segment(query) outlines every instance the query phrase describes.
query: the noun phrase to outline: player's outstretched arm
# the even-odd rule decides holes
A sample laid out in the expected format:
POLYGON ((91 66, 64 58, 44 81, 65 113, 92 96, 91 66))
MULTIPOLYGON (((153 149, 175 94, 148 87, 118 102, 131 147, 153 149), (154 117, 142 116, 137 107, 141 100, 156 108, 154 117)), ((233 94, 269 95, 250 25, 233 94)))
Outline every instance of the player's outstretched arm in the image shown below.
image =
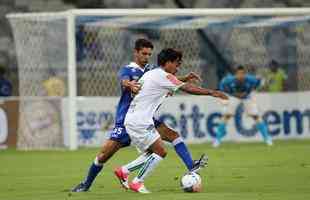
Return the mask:
POLYGON ((227 98, 229 97, 222 92, 210 89, 208 89, 200 87, 194 85, 189 83, 186 83, 180 87, 181 90, 187 93, 195 95, 206 95, 215 97, 220 98, 225 100, 229 99, 227 98))
POLYGON ((197 74, 193 72, 190 72, 190 73, 184 76, 180 76, 176 77, 179 78, 177 79, 183 82, 194 81, 202 81, 201 77, 197 74))

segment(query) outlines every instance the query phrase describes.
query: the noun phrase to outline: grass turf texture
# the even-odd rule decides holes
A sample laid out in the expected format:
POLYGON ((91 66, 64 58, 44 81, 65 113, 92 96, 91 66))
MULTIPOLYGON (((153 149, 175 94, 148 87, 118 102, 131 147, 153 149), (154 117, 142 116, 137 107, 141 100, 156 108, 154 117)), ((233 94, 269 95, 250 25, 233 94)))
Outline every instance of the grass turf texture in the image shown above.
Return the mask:
POLYGON ((77 151, 25 151, 8 150, 0 151, 0 200, 79 200, 83 199, 94 200, 100 199, 117 200, 137 200, 141 199, 146 200, 152 199, 161 200, 184 200, 188 199, 207 200, 257 200, 277 199, 282 200, 288 199, 301 200, 310 199, 310 140, 303 141, 276 141, 274 146, 269 147, 262 143, 240 144, 224 143, 219 149, 214 149, 209 144, 193 145, 189 146, 195 159, 203 152, 207 152, 209 156, 209 167, 201 171, 204 188, 202 193, 191 194, 182 192, 179 185, 180 177, 185 172, 185 168, 171 147, 168 148, 168 155, 146 182, 146 187, 153 192, 147 195, 139 194, 121 189, 119 184, 111 171, 114 167, 125 163, 135 158, 138 154, 134 148, 126 148, 117 153, 104 168, 89 192, 83 193, 70 193, 69 189, 81 181, 84 176, 98 149, 81 149, 77 151))

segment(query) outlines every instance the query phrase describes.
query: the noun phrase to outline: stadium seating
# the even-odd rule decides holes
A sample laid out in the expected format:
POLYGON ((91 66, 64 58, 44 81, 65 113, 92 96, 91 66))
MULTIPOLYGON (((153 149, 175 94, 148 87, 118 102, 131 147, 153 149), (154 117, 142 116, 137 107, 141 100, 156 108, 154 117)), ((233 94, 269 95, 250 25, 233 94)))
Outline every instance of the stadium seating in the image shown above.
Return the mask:
MULTIPOLYGON (((66 3, 62 0, 2 0, 0 4, 0 23, 1 27, 0 32, 0 62, 8 67, 8 78, 16 84, 17 77, 15 77, 17 71, 13 40, 9 24, 5 18, 5 14, 13 12, 39 12, 58 11, 70 9, 79 6, 83 6, 86 2, 78 1, 65 1, 66 2, 75 2, 77 5, 66 3)), ((297 0, 287 1, 271 0, 252 1, 230 0, 219 0, 215 1, 211 0, 198 0, 194 1, 184 1, 186 6, 199 8, 210 7, 208 8, 239 7, 245 8, 252 7, 275 7, 296 6, 310 6, 310 2, 306 0, 297 0)), ((108 0, 88 1, 91 3, 97 2, 99 4, 109 8, 125 8, 129 7, 142 8, 148 7, 149 8, 174 8, 178 7, 172 1, 166 0, 152 0, 150 1, 146 0, 132 1, 124 0, 120 1, 108 0)), ((297 41, 299 48, 303 49, 307 48, 305 44, 310 43, 310 37, 306 37, 301 41, 297 41)), ((244 42, 239 44, 241 48, 250 42, 251 38, 249 38, 244 34, 242 39, 244 42)), ((193 34, 189 34, 185 37, 191 41, 197 41, 197 35, 193 34)), ((250 50, 258 53, 262 52, 264 47, 259 45, 250 50)), ((200 63, 199 58, 192 57, 192 62, 200 63)), ((13 95, 19 95, 15 87, 13 95)), ((120 56, 121 52, 114 52, 120 56)), ((97 7, 95 5, 91 7, 97 7)))

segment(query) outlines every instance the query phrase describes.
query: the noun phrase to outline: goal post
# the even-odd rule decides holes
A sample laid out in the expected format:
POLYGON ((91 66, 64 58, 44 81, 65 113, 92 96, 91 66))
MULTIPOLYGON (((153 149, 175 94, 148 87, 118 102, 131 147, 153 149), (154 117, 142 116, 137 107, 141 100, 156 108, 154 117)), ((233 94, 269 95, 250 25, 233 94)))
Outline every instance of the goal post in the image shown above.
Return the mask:
POLYGON ((73 12, 60 12, 58 13, 47 13, 11 14, 7 15, 13 29, 13 33, 16 47, 20 85, 19 87, 20 99, 20 115, 17 146, 21 149, 38 149, 61 148, 66 147, 72 150, 77 149, 78 145, 78 132, 76 122, 76 114, 77 110, 76 105, 77 94, 76 69, 75 38, 75 22, 73 12), (43 118, 51 118, 49 121, 43 118), (49 140, 44 142, 42 140, 49 140))
POLYGON ((77 106, 76 98, 77 96, 77 80, 76 75, 77 77, 76 56, 76 45, 75 30, 76 32, 75 25, 75 17, 73 13, 69 12, 67 15, 67 35, 68 53, 67 51, 68 57, 68 77, 69 95, 68 93, 69 99, 69 106, 68 104, 69 112, 68 110, 69 116, 69 129, 68 131, 70 136, 69 139, 69 146, 71 150, 77 149, 78 145, 78 133, 76 116, 77 110, 76 106, 77 106))
MULTIPOLYGON (((117 72, 119 68, 130 61, 134 40, 140 37, 148 37, 154 44, 154 55, 167 46, 184 50, 184 59, 183 66, 180 70, 181 75, 194 70, 204 78, 203 85, 216 88, 219 80, 227 71, 231 67, 242 64, 262 77, 266 76, 270 62, 274 60, 284 67, 291 83, 289 90, 294 91, 310 91, 310 61, 308 54, 310 47, 310 38, 307 34, 310 30, 310 8, 265 8, 263 9, 107 9, 74 9, 63 12, 47 13, 19 13, 6 15, 12 27, 18 61, 20 104, 20 121, 19 134, 22 139, 19 146, 24 149, 39 148, 59 148, 66 147, 73 150, 80 146, 81 140, 87 143, 87 137, 95 132, 103 133, 102 129, 105 117, 111 125, 111 117, 107 115, 104 109, 114 109, 115 103, 107 99, 111 98, 116 102, 119 95, 119 86, 117 80, 117 72), (60 119, 49 123, 43 119, 47 115, 51 115, 53 120, 56 116, 60 119), (52 142, 41 143, 44 137, 39 137, 40 133, 45 133, 52 142), (84 106, 96 105, 98 109, 90 107, 86 117, 84 106), (54 141, 49 134, 54 134, 58 139, 54 141), (95 98, 100 99, 94 103, 87 102, 95 98), (107 103, 98 103, 100 100, 107 103), (34 135, 38 136, 33 140, 34 135), (39 111, 35 109, 44 109, 39 111)), ((150 61, 156 64, 156 55, 150 61)), ((103 139, 98 136, 98 140, 103 139)))

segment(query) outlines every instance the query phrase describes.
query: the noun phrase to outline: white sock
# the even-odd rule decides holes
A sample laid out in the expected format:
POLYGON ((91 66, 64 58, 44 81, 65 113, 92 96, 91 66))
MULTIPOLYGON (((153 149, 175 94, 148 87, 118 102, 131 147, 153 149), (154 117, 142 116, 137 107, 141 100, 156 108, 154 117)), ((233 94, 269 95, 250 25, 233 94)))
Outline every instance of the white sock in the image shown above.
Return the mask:
POLYGON ((147 159, 150 155, 150 154, 146 152, 142 154, 137 158, 133 161, 132 161, 129 163, 123 166, 122 165, 122 170, 126 173, 128 173, 136 170, 141 168, 146 161, 147 159))
POLYGON ((133 182, 144 182, 145 178, 151 173, 163 158, 160 156, 154 153, 152 153, 152 154, 148 156, 147 160, 143 166, 140 170, 137 177, 134 178, 133 182))
POLYGON ((176 139, 172 141, 173 146, 177 146, 176 145, 183 142, 183 139, 180 137, 176 138, 176 139))

